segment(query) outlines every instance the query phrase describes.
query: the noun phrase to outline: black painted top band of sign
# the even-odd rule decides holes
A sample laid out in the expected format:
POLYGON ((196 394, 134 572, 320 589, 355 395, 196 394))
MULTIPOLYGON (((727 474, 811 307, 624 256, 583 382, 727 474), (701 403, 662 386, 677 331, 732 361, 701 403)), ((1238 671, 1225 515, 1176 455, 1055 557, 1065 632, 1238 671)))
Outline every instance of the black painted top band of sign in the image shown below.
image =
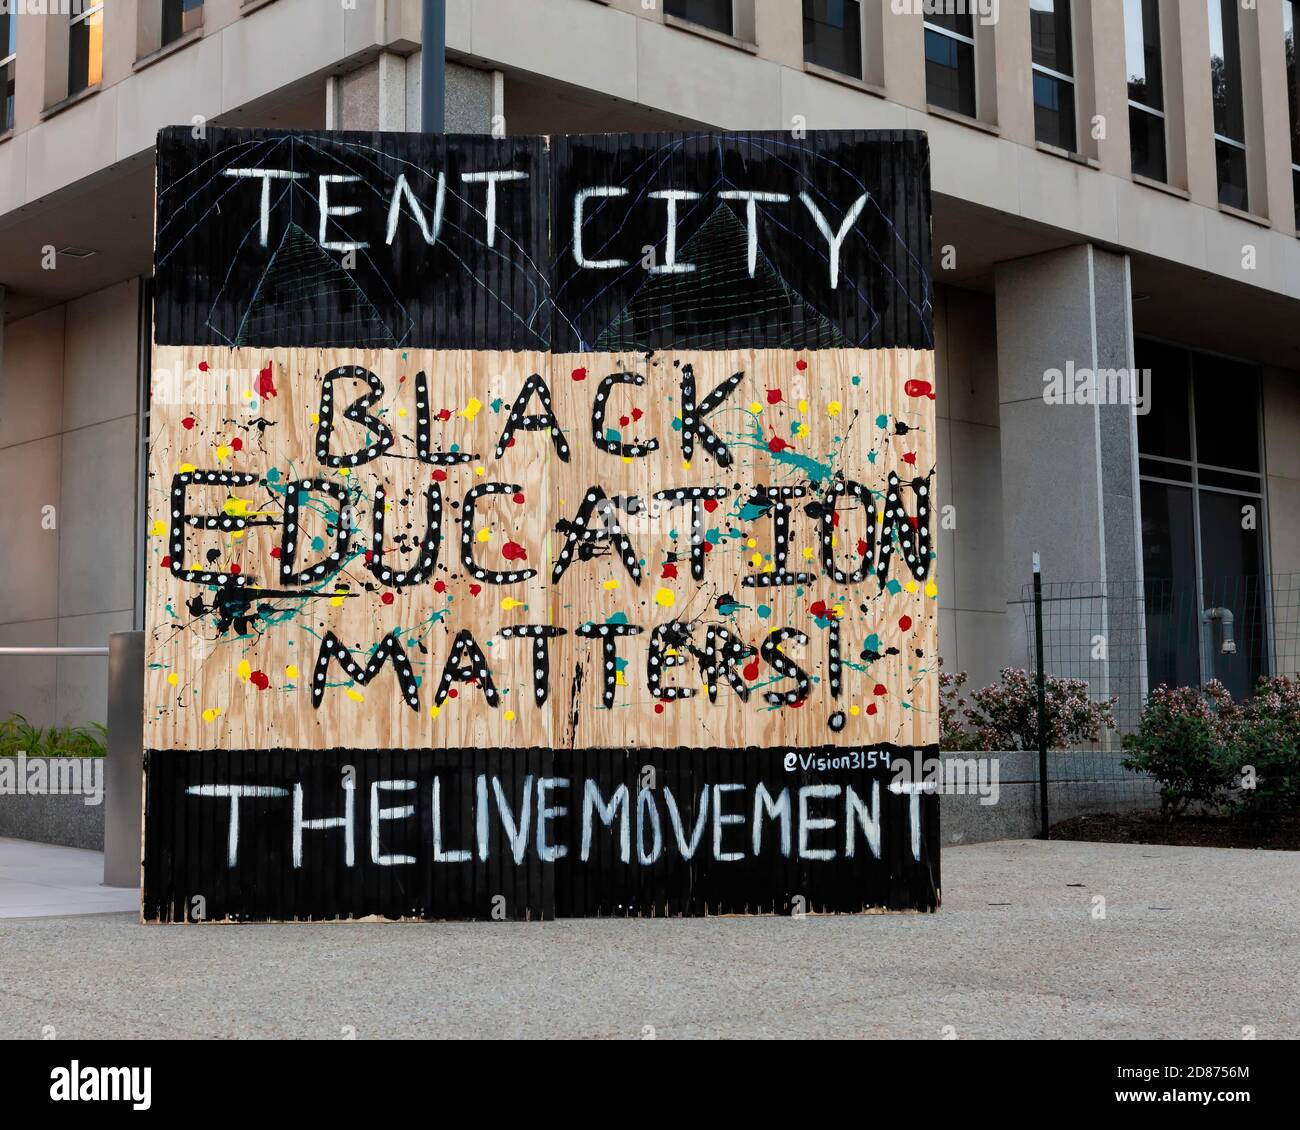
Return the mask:
POLYGON ((932 348, 929 158, 926 135, 919 131, 845 131, 575 135, 554 138, 259 130, 168 127, 158 135, 155 339, 159 344, 280 347, 529 349, 559 352, 750 348, 932 348))

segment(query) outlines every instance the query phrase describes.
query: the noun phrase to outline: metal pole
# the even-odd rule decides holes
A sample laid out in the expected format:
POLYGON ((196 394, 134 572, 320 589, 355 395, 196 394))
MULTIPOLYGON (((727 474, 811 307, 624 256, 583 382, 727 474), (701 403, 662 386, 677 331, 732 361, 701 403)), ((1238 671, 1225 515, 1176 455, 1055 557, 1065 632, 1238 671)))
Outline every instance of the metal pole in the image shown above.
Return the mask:
POLYGON ((109 647, 91 647, 69 646, 67 647, 0 647, 0 656, 12 655, 17 656, 109 656, 109 647))
POLYGON ((1049 823, 1047 768, 1047 724, 1042 585, 1040 555, 1036 551, 1033 555, 1033 576, 1035 623, 1035 641, 1037 665, 1037 722, 1039 765, 1040 819, 1040 839, 1049 840, 1049 823))
POLYGON ((423 0, 422 19, 421 85, 421 130, 427 133, 444 133, 445 127, 446 74, 445 70, 446 0, 423 0))
POLYGON ((140 882, 143 767, 143 689, 145 665, 143 631, 110 634, 110 653, 108 691, 108 749, 105 766, 104 885, 118 887, 138 887, 140 882))

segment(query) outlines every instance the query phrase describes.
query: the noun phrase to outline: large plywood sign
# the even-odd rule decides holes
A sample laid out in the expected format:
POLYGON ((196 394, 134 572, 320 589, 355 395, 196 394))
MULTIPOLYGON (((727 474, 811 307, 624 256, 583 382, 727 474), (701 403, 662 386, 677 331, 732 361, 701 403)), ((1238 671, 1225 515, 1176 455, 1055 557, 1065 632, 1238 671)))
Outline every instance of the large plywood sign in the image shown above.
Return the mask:
POLYGON ((937 799, 902 781, 898 760, 934 754, 938 740, 934 499, 935 438, 927 144, 920 133, 676 134, 510 139, 208 129, 160 134, 150 455, 144 918, 163 921, 651 915, 935 908, 939 898, 937 799))

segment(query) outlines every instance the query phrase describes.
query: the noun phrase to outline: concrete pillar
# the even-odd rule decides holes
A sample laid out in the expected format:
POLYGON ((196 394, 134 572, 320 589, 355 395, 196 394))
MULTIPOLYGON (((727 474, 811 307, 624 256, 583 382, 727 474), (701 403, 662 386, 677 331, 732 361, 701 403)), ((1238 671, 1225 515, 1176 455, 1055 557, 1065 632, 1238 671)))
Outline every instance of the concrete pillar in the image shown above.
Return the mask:
POLYGON ((1125 716, 1139 706, 1145 669, 1143 620, 1140 599, 1142 574, 1137 459, 1136 416, 1131 403, 1070 403, 1071 399, 1107 399, 1109 370, 1134 369, 1129 258, 1082 245, 997 265, 995 275, 1005 570, 1011 664, 1029 666, 1032 623, 1020 602, 1024 585, 1031 580, 1031 554, 1041 552, 1045 582, 1079 582, 1076 599, 1050 608, 1053 632, 1047 643, 1049 673, 1088 679, 1095 695, 1119 694, 1125 716), (1084 369, 1099 375, 1100 398, 1048 396, 1048 375, 1062 374, 1061 388, 1077 387, 1084 369))
POLYGON ((108 746, 105 764, 104 885, 118 887, 135 887, 139 885, 142 848, 144 670, 144 632, 115 632, 110 638, 107 716, 108 722, 108 746))
MULTIPOLYGON (((421 56, 419 51, 409 57, 383 51, 376 60, 354 71, 327 79, 326 97, 326 128, 333 130, 377 130, 393 132, 420 132, 421 56)), ((448 61, 447 68, 446 133, 504 133, 504 77, 500 71, 481 70, 448 61)))

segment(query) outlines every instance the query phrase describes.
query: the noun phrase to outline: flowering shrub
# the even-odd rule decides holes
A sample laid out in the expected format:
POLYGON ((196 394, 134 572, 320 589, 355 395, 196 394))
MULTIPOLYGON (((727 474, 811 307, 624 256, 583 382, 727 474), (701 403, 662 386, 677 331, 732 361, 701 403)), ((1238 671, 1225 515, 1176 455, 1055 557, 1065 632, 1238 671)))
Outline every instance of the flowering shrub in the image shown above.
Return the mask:
POLYGON ((1192 803, 1214 807, 1224 800, 1231 781, 1231 763, 1227 755, 1226 730, 1233 707, 1231 697, 1222 685, 1214 682, 1205 688, 1160 686, 1149 695, 1143 709, 1138 730, 1123 742, 1129 754, 1121 764, 1130 771, 1150 774, 1160 783, 1161 810, 1168 819, 1180 814, 1192 803))
MULTIPOLYGON (((1003 668, 1000 683, 972 692, 968 699, 960 695, 967 676, 963 673, 956 676, 940 675, 941 742, 945 749, 1030 750, 1038 749, 1038 701, 1036 679, 1021 669, 1003 668)), ((1113 710, 1116 698, 1100 703, 1089 700, 1087 681, 1048 677, 1045 684, 1047 747, 1059 749, 1096 740, 1103 729, 1115 729, 1113 710)))
POLYGON ((1300 807, 1300 681, 1282 676, 1261 678, 1252 697, 1238 704, 1221 684, 1215 681, 1201 688, 1157 688, 1146 700, 1138 730, 1127 738, 1125 768, 1153 775, 1161 785, 1162 810, 1170 817, 1183 813, 1191 803, 1254 820, 1300 807))

